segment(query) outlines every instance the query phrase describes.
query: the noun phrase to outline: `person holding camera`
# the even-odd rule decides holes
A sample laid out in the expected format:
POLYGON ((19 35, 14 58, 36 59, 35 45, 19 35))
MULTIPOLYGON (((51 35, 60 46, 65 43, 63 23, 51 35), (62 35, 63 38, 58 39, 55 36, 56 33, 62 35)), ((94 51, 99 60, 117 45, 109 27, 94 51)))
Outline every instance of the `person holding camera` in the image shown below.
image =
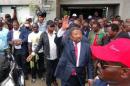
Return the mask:
POLYGON ((16 6, 12 6, 11 9, 13 9, 13 15, 12 19, 10 14, 5 14, 5 22, 7 25, 9 30, 12 30, 13 28, 13 21, 16 20, 17 20, 17 13, 16 6))

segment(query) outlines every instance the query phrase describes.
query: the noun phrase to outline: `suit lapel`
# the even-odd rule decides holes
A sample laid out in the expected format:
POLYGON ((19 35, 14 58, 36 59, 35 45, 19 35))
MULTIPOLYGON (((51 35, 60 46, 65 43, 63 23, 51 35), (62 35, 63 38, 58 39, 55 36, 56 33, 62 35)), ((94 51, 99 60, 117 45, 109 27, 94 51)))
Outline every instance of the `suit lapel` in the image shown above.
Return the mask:
POLYGON ((70 51, 71 54, 70 59, 75 66, 76 64, 76 59, 74 47, 73 42, 71 40, 69 41, 70 45, 69 43, 70 47, 68 48, 72 49, 70 51))
POLYGON ((11 32, 11 41, 13 38, 13 29, 11 32))

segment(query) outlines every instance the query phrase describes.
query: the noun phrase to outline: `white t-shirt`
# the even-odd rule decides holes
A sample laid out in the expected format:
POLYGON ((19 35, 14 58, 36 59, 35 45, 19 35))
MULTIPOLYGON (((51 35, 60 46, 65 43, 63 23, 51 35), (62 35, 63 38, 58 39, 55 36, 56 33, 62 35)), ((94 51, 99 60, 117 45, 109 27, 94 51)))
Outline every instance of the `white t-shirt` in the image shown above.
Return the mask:
MULTIPOLYGON (((33 33, 35 32, 30 33, 28 37, 28 42, 31 43, 32 43, 32 51, 34 51, 37 46, 39 42, 40 36, 42 33, 42 31, 37 32, 39 33, 33 33)), ((42 47, 39 51, 39 53, 43 52, 43 51, 42 47)))

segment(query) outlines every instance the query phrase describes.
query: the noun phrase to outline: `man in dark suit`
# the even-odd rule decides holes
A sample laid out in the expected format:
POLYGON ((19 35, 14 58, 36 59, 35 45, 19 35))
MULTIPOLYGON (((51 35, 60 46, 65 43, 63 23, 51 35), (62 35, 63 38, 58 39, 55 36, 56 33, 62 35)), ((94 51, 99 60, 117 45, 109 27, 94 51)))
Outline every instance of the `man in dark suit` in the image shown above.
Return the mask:
POLYGON ((94 76, 93 68, 94 70, 93 66, 93 62, 91 58, 90 46, 89 45, 85 40, 84 42, 84 38, 80 29, 80 27, 76 26, 72 26, 74 27, 70 27, 70 33, 69 37, 64 40, 63 41, 64 37, 63 35, 66 30, 67 29, 63 28, 58 32, 57 37, 55 40, 56 44, 62 46, 63 48, 63 52, 60 59, 55 72, 56 77, 61 79, 62 83, 62 86, 85 86, 85 78, 86 74, 85 73, 85 69, 87 69, 88 80, 89 86, 92 86, 93 80, 93 74, 94 76), (61 34, 62 32, 62 36, 61 34))
POLYGON ((19 67, 21 67, 25 75, 25 79, 28 79, 27 74, 26 60, 26 56, 27 44, 27 40, 28 34, 26 29, 25 28, 21 28, 19 25, 19 22, 17 21, 13 21, 13 29, 9 31, 8 35, 7 36, 7 40, 9 43, 11 47, 13 55, 14 55, 16 62, 17 63, 19 67))

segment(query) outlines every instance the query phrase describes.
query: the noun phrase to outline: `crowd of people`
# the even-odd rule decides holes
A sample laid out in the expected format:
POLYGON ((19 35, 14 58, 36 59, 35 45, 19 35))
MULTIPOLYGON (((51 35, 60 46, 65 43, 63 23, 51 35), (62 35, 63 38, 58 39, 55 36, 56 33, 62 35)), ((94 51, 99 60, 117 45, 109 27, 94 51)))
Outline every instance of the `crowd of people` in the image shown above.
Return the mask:
MULTIPOLYGON (((38 19, 35 23, 32 23, 32 21, 30 18, 26 20, 24 24, 20 25, 16 17, 12 19, 11 20, 11 16, 8 14, 5 15, 5 20, 1 18, 0 23, 0 54, 4 54, 5 50, 9 49, 12 54, 14 55, 16 62, 17 63, 19 67, 21 67, 23 71, 25 76, 26 77, 23 78, 28 79, 28 74, 30 73, 32 77, 32 82, 35 83, 38 76, 42 81, 45 78, 47 86, 51 86, 52 83, 54 86, 58 86, 57 80, 55 79, 59 78, 61 81, 61 85, 64 86, 85 86, 86 81, 88 82, 89 86, 109 86, 123 86, 129 86, 130 84, 130 83, 126 81, 122 85, 122 82, 115 83, 111 83, 105 79, 99 78, 103 76, 102 75, 98 76, 99 75, 99 71, 97 70, 101 69, 101 66, 104 62, 97 60, 98 58, 95 59, 93 53, 95 51, 92 51, 91 46, 104 46, 113 41, 120 38, 130 39, 130 25, 129 23, 122 20, 121 20, 120 16, 117 16, 110 19, 103 17, 96 16, 86 19, 83 18, 83 15, 79 15, 79 18, 76 13, 71 16, 66 15, 62 18, 57 17, 54 19, 46 21, 45 19, 46 17, 46 13, 45 11, 37 13, 38 19)), ((124 78, 130 80, 130 74, 127 74, 129 75, 125 77, 121 76, 124 78)), ((104 71, 106 69, 107 71, 107 67, 103 67, 104 71)), ((116 72, 113 73, 116 75, 117 70, 118 72, 118 67, 116 72)), ((110 76, 114 77, 110 73, 109 77, 110 76)), ((117 66, 115 63, 113 67, 117 66)), ((125 72, 129 71, 130 70, 126 70, 125 72)), ((126 68, 128 67, 125 64, 126 68)))

